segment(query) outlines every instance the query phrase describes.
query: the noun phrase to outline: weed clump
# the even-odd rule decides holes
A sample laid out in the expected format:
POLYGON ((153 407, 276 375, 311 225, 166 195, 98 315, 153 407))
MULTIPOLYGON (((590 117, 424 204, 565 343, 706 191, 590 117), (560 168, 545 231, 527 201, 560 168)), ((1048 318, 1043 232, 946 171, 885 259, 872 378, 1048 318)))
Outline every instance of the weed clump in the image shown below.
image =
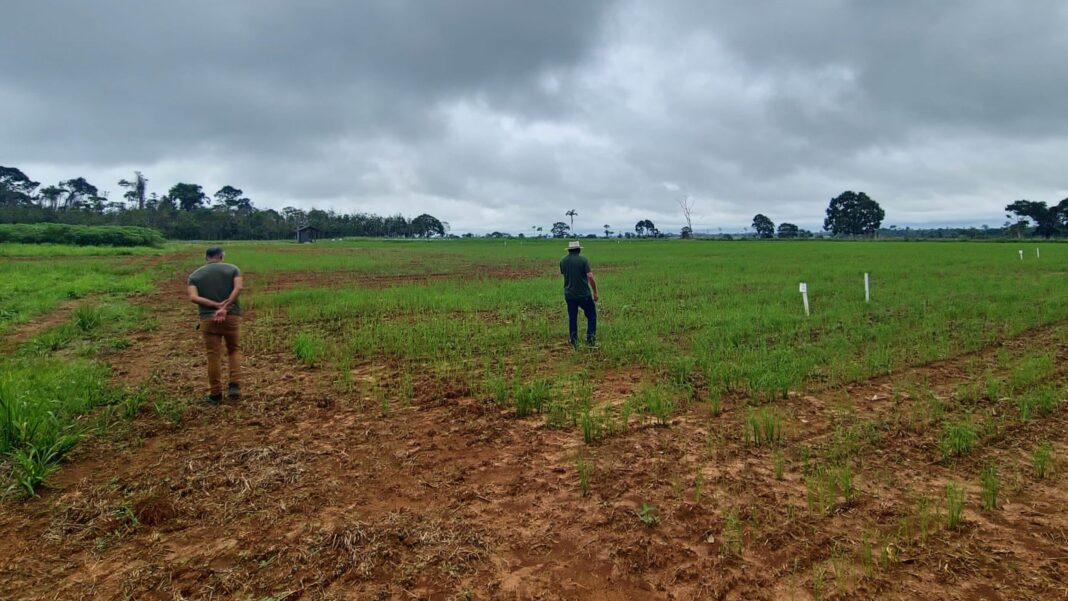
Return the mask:
POLYGON ((975 426, 966 422, 959 422, 945 425, 938 444, 942 454, 943 462, 954 456, 964 455, 973 449, 978 439, 978 435, 975 426))
POLYGON ((314 367, 320 365, 325 353, 325 342, 319 335, 308 332, 301 332, 295 336, 292 345, 293 352, 307 367, 314 367))
POLYGON ((103 314, 100 308, 94 305, 81 305, 74 310, 72 318, 76 327, 83 332, 88 332, 94 330, 100 326, 103 321, 103 314))
POLYGON ((855 498, 854 474, 849 466, 825 467, 817 465, 805 479, 806 485, 806 499, 810 511, 816 511, 830 515, 838 505, 840 497, 844 504, 852 503, 855 498))
POLYGON ((551 384, 548 380, 540 379, 525 385, 518 386, 514 392, 514 406, 517 417, 526 417, 536 413, 542 413, 551 400, 552 396, 551 384))
POLYGON ((745 428, 744 433, 746 446, 750 444, 757 446, 768 445, 768 446, 780 444, 783 438, 782 416, 772 409, 764 406, 757 409, 750 409, 747 413, 745 420, 745 428))
POLYGON ((644 411, 654 418, 656 424, 660 426, 667 426, 670 418, 674 410, 674 402, 663 388, 659 386, 648 386, 643 388, 640 394, 641 406, 644 411))
POLYGON ((77 438, 66 438, 58 441, 50 447, 44 448, 29 446, 16 449, 10 454, 12 461, 12 470, 11 474, 13 482, 7 489, 8 495, 18 490, 31 497, 37 497, 37 490, 58 468, 58 461, 74 443, 77 438))
POLYGON ((641 509, 637 513, 639 520, 648 527, 652 527, 656 525, 660 522, 660 518, 659 511, 651 504, 643 502, 641 509))

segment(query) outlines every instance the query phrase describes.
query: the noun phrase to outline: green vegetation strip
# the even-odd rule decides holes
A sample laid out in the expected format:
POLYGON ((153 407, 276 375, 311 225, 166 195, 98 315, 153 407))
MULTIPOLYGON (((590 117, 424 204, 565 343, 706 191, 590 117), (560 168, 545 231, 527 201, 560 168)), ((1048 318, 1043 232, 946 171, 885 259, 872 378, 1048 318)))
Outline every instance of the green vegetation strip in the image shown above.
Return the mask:
MULTIPOLYGON (((601 288, 599 350, 583 355, 580 362, 594 369, 641 365, 681 386, 744 394, 761 402, 780 398, 788 392, 824 388, 974 351, 1037 326, 1068 319, 1068 306, 1059 301, 1068 290, 1060 265, 1068 258, 1068 247, 1051 245, 1040 260, 1021 262, 1012 247, 1003 244, 623 241, 599 240, 585 243, 601 288), (797 283, 807 281, 813 316, 805 317, 797 283), (871 273, 872 303, 864 303, 863 273, 871 273)), ((315 278, 251 300, 261 317, 250 333, 250 343, 295 352, 303 359, 328 357, 343 370, 353 363, 377 358, 456 370, 478 388, 478 379, 505 368, 528 380, 548 366, 569 369, 568 361, 553 360, 567 333, 557 262, 563 251, 560 241, 519 242, 351 243, 332 246, 329 254, 311 248, 287 264, 322 260, 314 269, 373 260, 375 272, 411 273, 410 264, 452 265, 459 272, 454 279, 397 280, 382 287, 341 280, 316 288, 315 278), (495 277, 488 266, 544 265, 543 276, 495 277), (300 340, 277 340, 280 327, 300 340)), ((240 259, 258 263, 254 247, 241 247, 240 259)))
POLYGON ((142 246, 159 247, 163 245, 165 240, 159 232, 149 228, 133 226, 98 226, 49 223, 36 223, 32 224, 0 224, 0 243, 9 242, 28 244, 63 244, 81 246, 110 246, 133 247, 142 246))
POLYGON ((153 289, 154 274, 143 264, 126 263, 114 258, 73 258, 39 261, 12 260, 0 262, 0 336, 13 324, 27 321, 52 310, 64 301, 78 299, 96 294, 121 296, 149 292, 153 289))

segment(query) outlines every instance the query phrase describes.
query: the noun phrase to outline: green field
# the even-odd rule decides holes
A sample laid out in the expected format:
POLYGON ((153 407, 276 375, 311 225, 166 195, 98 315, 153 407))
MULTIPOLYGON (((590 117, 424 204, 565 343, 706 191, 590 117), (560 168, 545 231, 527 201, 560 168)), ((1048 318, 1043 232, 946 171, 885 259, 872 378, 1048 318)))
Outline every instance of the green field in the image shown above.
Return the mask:
MULTIPOLYGON (((1063 504, 1064 402, 1068 323, 1068 244, 996 243, 584 240, 601 291, 597 348, 570 348, 558 269, 564 241, 510 240, 229 243, 226 258, 245 273, 243 344, 251 378, 247 399, 220 411, 203 406, 203 361, 183 278, 202 261, 203 245, 114 253, 0 246, 0 291, 4 356, 0 363, 0 444, 13 500, 44 493, 77 448, 73 464, 117 446, 131 467, 126 477, 113 461, 90 466, 90 478, 65 490, 111 498, 107 516, 123 510, 135 518, 94 544, 120 562, 136 556, 155 531, 133 501, 180 490, 181 470, 219 450, 204 440, 219 431, 236 433, 225 444, 242 450, 240 473, 216 484, 221 506, 196 490, 174 493, 186 506, 172 543, 200 549, 203 541, 181 535, 202 519, 258 532, 262 524, 228 513, 247 505, 250 520, 270 506, 279 529, 263 535, 272 548, 313 509, 329 512, 364 494, 375 499, 352 528, 393 528, 397 519, 436 523, 435 506, 458 511, 489 540, 535 523, 578 545, 590 536, 608 550, 663 543, 664 561, 629 560, 628 595, 655 585, 682 595, 696 592, 672 577, 686 564, 721 573, 747 565, 771 567, 730 577, 737 590, 807 598, 905 594, 909 569, 932 578, 948 565, 975 570, 962 581, 977 586, 997 580, 995 547, 1033 556, 1021 569, 1035 576, 1049 553, 1023 523, 1039 514, 1047 529, 1065 526, 1049 512, 1063 504), (257 464, 288 456, 282 481, 305 488, 264 488, 264 498, 254 497, 257 464), (345 458, 336 465, 294 469, 309 447, 345 458), (807 283, 812 315, 805 316, 799 285, 807 283), (961 558, 990 556, 987 572, 961 558), (412 449, 440 450, 423 463, 412 449), (871 300, 865 303, 864 274, 870 275, 871 300)), ((305 576, 329 574, 339 544, 389 557, 356 580, 391 590, 418 569, 450 595, 505 577, 491 557, 525 558, 502 541, 495 552, 470 549, 470 568, 431 554, 417 560, 364 533, 302 539, 300 557, 329 557, 305 576)), ((291 576, 271 576, 263 557, 234 591, 266 595, 291 576)), ((419 535, 420 545, 467 544, 439 533, 419 535)), ((1036 575, 1027 589, 1042 599, 1052 585, 1036 575)), ((124 591, 168 590, 147 584, 124 591)))
MULTIPOLYGON (((889 243, 791 243, 621 242, 589 241, 586 248, 603 291, 599 308, 601 349, 554 362, 566 333, 557 268, 562 244, 554 241, 335 244, 301 254, 239 247, 229 257, 250 271, 285 282, 273 272, 312 271, 341 275, 335 286, 320 287, 308 282, 252 299, 265 332, 282 323, 291 334, 314 340, 342 368, 358 361, 383 360, 418 371, 432 366, 467 379, 504 372, 510 380, 528 381, 535 373, 564 377, 579 364, 592 371, 637 365, 666 379, 712 391, 768 400, 791 391, 828 387, 972 351, 1034 327, 1068 317, 1062 298, 1068 288, 1063 267, 1068 247, 1048 244, 1041 260, 1019 260, 1016 246, 997 244, 889 243), (797 284, 808 283, 813 315, 805 317, 797 284), (864 303, 863 273, 871 274, 872 302, 864 303), (427 273, 456 273, 452 280, 421 279, 427 273), (362 275, 397 276, 391 280, 359 282, 362 275)), ((275 350, 293 341, 257 336, 255 342, 275 350)))

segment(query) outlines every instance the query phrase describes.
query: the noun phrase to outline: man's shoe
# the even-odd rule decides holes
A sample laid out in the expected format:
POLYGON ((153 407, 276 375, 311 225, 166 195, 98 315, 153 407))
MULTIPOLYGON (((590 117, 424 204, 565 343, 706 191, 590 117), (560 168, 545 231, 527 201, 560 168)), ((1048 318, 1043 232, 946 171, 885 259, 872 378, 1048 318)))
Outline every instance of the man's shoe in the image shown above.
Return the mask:
POLYGON ((578 338, 574 338, 569 340, 569 344, 574 348, 578 348, 578 338))
POLYGON ((239 384, 235 383, 230 383, 228 386, 228 395, 229 399, 234 400, 240 399, 241 395, 240 388, 239 384))
POLYGON ((207 404, 212 405, 219 405, 222 400, 222 394, 209 394, 204 399, 207 404))
POLYGON ((598 345, 595 339, 588 339, 586 342, 587 346, 591 348, 598 348, 598 345))

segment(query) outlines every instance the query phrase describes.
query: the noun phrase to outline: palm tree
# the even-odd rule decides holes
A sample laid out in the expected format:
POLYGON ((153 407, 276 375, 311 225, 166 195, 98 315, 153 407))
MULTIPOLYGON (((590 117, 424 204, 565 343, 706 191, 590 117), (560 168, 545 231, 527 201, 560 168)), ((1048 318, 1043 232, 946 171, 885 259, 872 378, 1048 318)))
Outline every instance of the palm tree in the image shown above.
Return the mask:
POLYGON ((607 239, 610 235, 610 224, 606 224, 602 227, 604 227, 605 236, 607 239))
POLYGON ((571 227, 572 234, 574 232, 573 225, 573 223, 574 217, 578 215, 577 211, 573 209, 569 209, 565 214, 566 216, 570 217, 571 227))

